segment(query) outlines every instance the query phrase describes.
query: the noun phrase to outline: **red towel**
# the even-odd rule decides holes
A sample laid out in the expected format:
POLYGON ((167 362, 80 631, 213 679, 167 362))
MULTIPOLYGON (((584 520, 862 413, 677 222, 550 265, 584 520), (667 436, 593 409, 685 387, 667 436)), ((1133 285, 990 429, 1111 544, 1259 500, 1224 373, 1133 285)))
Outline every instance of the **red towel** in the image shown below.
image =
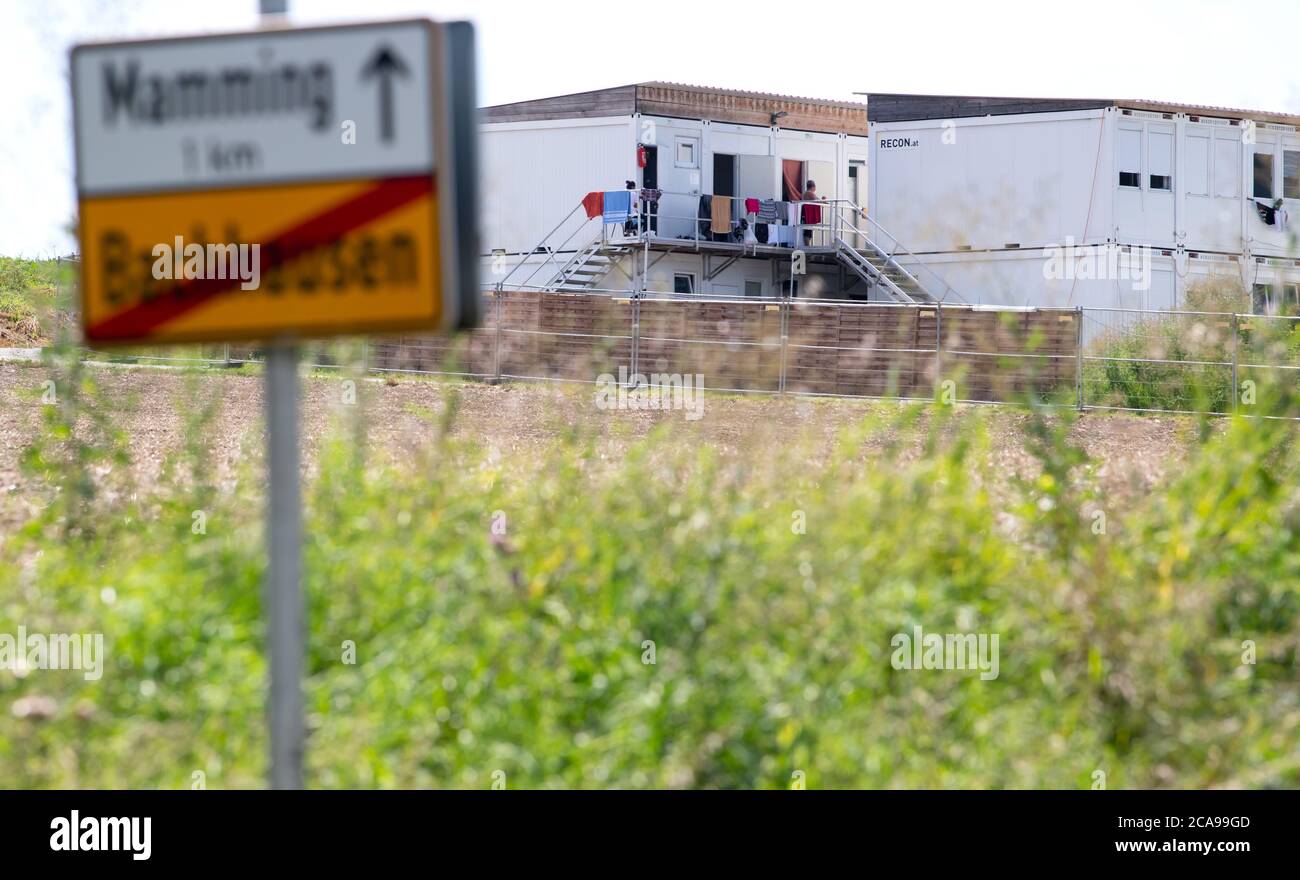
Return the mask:
POLYGON ((754 198, 747 198, 745 201, 746 214, 757 214, 759 210, 759 200, 754 198))
POLYGON ((603 215, 603 209, 604 195, 603 191, 594 191, 589 193, 582 199, 582 204, 589 219, 603 215))
POLYGON ((814 225, 821 223, 821 209, 820 205, 806 204, 803 207, 803 224, 808 225, 814 225))

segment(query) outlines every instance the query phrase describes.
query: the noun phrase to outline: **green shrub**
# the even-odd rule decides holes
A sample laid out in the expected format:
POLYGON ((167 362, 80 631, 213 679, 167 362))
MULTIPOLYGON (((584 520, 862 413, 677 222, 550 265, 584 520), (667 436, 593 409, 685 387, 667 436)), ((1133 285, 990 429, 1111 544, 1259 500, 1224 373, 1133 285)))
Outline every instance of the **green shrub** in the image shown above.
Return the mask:
MULTIPOLYGON (((1241 406, 1241 399, 1234 401, 1234 389, 1240 394, 1247 379, 1254 383, 1266 402, 1278 396, 1270 390, 1277 387, 1284 398, 1287 386, 1294 386, 1300 361, 1300 319, 1250 317, 1249 298, 1238 282, 1216 279, 1189 286, 1185 314, 1143 314, 1116 328, 1107 329, 1087 347, 1083 378, 1085 404, 1130 409, 1228 414, 1241 406)), ((1271 415, 1268 406, 1246 411, 1271 415)))

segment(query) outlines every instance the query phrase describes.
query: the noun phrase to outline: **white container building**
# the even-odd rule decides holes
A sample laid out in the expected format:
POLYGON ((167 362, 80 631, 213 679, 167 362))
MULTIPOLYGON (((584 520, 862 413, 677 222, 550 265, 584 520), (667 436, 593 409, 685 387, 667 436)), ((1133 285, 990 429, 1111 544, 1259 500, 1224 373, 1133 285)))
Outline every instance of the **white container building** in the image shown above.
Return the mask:
MULTIPOLYGON (((825 203, 818 222, 807 227, 806 274, 799 277, 795 293, 833 297, 907 296, 897 284, 879 278, 890 270, 882 258, 878 268, 860 257, 838 256, 832 218, 865 201, 869 141, 866 105, 652 82, 485 108, 482 117, 485 278, 502 283, 556 289, 641 289, 654 293, 777 297, 790 280, 793 246, 777 246, 774 228, 765 243, 754 217, 745 215, 746 199, 790 202, 812 180, 825 203), (634 233, 589 218, 579 204, 588 192, 622 190, 630 180, 638 194, 644 188, 663 192, 655 209, 641 217, 634 233), (720 238, 700 197, 729 199, 735 233, 720 238), (747 236, 738 227, 742 218, 756 235, 747 236)), ((803 225, 784 234, 802 243, 803 225)), ((790 226, 787 206, 778 225, 790 226)))
POLYGON ((1300 305, 1295 231, 1300 215, 1300 118, 1279 114, 1131 100, 1065 100, 882 94, 867 95, 872 134, 870 212, 973 302, 1021 305, 1169 309, 1185 305, 1188 285, 1212 273, 1238 279, 1255 292, 1256 309, 1300 305), (1259 210, 1280 200, 1293 221, 1284 229, 1277 213, 1259 210), (1149 284, 1143 280, 1142 262, 1150 261, 1149 284))
POLYGON ((1254 291, 1257 310, 1300 305, 1300 268, 1293 231, 1300 222, 1300 118, 1281 114, 1125 100, 1072 100, 873 94, 856 103, 651 82, 485 108, 481 113, 484 279, 505 285, 546 289, 773 297, 789 291, 797 250, 804 256, 806 273, 795 275, 797 296, 1033 306, 1077 306, 1162 309, 1184 307, 1189 284, 1211 274, 1237 278, 1254 291), (588 193, 622 190, 630 181, 635 192, 660 190, 659 202, 624 226, 589 217, 581 202, 588 193), (746 199, 793 202, 809 179, 825 202, 816 218, 796 206, 776 224, 756 224, 746 199), (731 234, 716 225, 702 196, 729 201, 731 234), (1286 213, 1270 211, 1279 199, 1286 213))

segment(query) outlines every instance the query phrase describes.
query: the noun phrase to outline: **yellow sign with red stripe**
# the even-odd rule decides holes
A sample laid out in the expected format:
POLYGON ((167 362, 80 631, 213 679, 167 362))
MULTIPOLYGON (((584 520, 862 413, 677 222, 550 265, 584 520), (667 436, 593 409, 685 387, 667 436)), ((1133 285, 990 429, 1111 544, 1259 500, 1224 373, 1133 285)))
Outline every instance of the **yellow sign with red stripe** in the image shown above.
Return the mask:
POLYGON ((436 329, 442 324, 441 298, 435 295, 440 275, 436 189, 430 176, 381 180, 90 199, 81 203, 84 326, 88 340, 97 343, 136 341, 163 342, 273 337, 291 325, 300 336, 328 335, 342 325, 349 332, 378 332, 413 328, 436 329))
POLYGON ((77 47, 73 53, 74 115, 76 119, 84 332, 88 342, 101 345, 268 339, 452 328, 473 322, 476 300, 473 267, 459 244, 458 226, 475 222, 461 213, 472 200, 456 199, 454 176, 446 170, 467 150, 448 135, 447 65, 441 60, 447 35, 429 21, 417 21, 77 47))

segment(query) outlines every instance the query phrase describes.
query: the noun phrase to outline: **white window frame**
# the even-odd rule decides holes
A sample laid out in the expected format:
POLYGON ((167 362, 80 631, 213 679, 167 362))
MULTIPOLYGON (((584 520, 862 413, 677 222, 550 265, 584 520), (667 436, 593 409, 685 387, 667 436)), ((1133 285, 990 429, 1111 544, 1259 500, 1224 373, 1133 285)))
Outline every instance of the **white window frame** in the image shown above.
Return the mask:
POLYGON ((1135 190, 1140 191, 1145 189, 1144 170, 1146 164, 1144 160, 1146 148, 1145 126, 1119 124, 1117 128, 1115 151, 1115 172, 1114 181, 1116 188, 1123 190, 1135 190), (1137 136, 1137 169, 1128 169, 1123 167, 1123 132, 1131 132, 1137 136), (1119 182, 1121 173, 1136 173, 1138 182, 1136 186, 1119 182))
POLYGON ((1279 304, 1281 312, 1285 313, 1289 306, 1297 311, 1291 314, 1300 313, 1300 282, 1288 281, 1282 282, 1282 290, 1281 299, 1279 304))
POLYGON ((1282 198, 1289 201, 1300 201, 1300 191, 1294 196, 1286 196, 1286 157, 1289 152, 1297 156, 1297 162, 1300 162, 1300 145, 1289 145, 1284 142, 1281 146, 1282 161, 1281 176, 1282 198))
POLYGON ((1150 191, 1156 193, 1173 193, 1176 164, 1176 128, 1148 127, 1145 138, 1146 158, 1147 166, 1144 170, 1144 182, 1150 191), (1166 162, 1157 162, 1153 152, 1163 138, 1168 143, 1168 153, 1166 162), (1169 185, 1165 187, 1155 187, 1152 182, 1152 178, 1158 176, 1166 177, 1169 185), (1157 174, 1157 169, 1164 168, 1165 174, 1157 174))
POLYGON ((1271 205, 1278 197, 1278 180, 1279 176, 1278 161, 1278 144, 1257 144, 1251 151, 1250 176, 1249 182, 1252 200, 1265 200, 1271 205), (1257 156, 1267 156, 1270 161, 1271 180, 1269 182, 1269 194, 1265 196, 1257 195, 1255 191, 1255 160, 1257 156))
POLYGON ((680 168, 700 169, 700 138, 696 136, 685 136, 679 135, 675 137, 674 150, 674 166, 680 168), (681 151, 683 146, 690 146, 692 158, 690 162, 683 162, 681 158, 681 151))
POLYGON ((694 295, 698 292, 697 279, 696 273, 685 271, 680 272, 674 272, 673 277, 673 290, 674 294, 680 294, 677 290, 677 279, 684 277, 688 279, 690 288, 689 294, 694 295))

